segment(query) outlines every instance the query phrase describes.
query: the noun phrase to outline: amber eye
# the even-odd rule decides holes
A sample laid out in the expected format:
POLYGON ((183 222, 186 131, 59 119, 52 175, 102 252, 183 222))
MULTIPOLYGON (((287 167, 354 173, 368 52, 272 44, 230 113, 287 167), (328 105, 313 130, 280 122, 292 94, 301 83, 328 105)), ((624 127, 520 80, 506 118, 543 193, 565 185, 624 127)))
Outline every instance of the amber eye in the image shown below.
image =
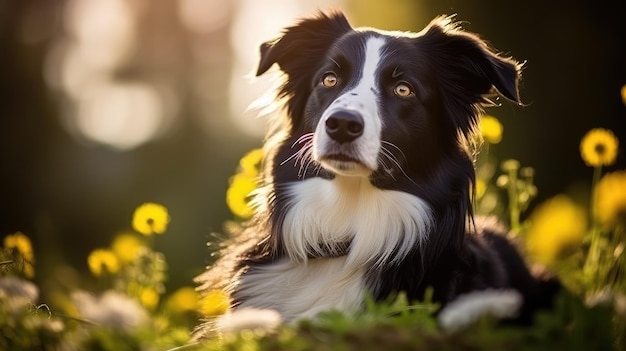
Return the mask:
POLYGON ((323 86, 330 88, 336 86, 338 81, 337 77, 334 73, 330 72, 324 75, 321 82, 323 86))
POLYGON ((414 93, 411 87, 408 83, 404 82, 400 82, 395 86, 394 91, 395 95, 405 98, 406 97, 410 97, 414 95, 414 93))

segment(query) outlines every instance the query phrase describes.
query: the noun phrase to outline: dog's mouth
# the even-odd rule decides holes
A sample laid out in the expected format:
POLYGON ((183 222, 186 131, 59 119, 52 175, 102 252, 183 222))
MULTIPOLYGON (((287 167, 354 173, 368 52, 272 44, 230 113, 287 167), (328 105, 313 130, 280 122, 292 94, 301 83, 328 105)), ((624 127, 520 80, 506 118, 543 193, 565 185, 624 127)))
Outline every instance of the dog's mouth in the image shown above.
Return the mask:
POLYGON ((345 154, 341 153, 337 153, 335 154, 331 154, 323 158, 332 161, 348 163, 357 163, 362 164, 362 163, 358 158, 345 154))
POLYGON ((319 161, 324 168, 337 174, 351 176, 368 176, 373 170, 371 169, 360 159, 351 155, 343 153, 334 153, 321 157, 319 161))

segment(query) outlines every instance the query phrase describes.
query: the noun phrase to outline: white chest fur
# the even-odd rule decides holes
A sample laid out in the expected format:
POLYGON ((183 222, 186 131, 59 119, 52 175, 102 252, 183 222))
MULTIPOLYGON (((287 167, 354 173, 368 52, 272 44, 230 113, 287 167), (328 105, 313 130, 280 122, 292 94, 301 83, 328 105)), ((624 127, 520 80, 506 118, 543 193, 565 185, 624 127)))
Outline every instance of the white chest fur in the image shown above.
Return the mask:
POLYGON ((310 260, 306 263, 298 263, 286 258, 276 263, 268 265, 255 267, 242 276, 236 297, 243 300, 239 308, 245 308, 249 307, 276 310, 282 317, 283 321, 288 322, 303 318, 312 318, 320 312, 327 310, 336 309, 347 312, 356 311, 363 300, 364 287, 363 283, 364 267, 352 270, 346 269, 345 256, 335 258, 322 258, 310 260))
POLYGON ((367 265, 380 265, 403 258, 406 253, 426 239, 431 220, 431 212, 429 207, 422 199, 404 192, 378 189, 371 184, 368 179, 359 177, 337 177, 332 180, 314 178, 295 183, 289 189, 291 202, 283 224, 283 239, 285 248, 292 260, 305 263, 308 256, 320 256, 332 251, 344 243, 350 242, 346 265, 356 267, 367 265))
POLYGON ((356 310, 362 303, 365 290, 364 277, 366 271, 374 266, 388 264, 403 257, 413 248, 425 239, 431 222, 430 208, 423 200, 407 193, 375 188, 366 178, 350 177, 337 177, 332 180, 314 178, 295 183, 289 188, 291 201, 283 223, 283 240, 288 256, 275 263, 254 267, 240 278, 235 298, 241 299, 241 308, 249 307, 272 309, 280 313, 285 321, 314 316, 323 310, 336 309, 348 312, 356 310), (323 257, 344 247, 349 242, 347 254, 337 257, 323 257))

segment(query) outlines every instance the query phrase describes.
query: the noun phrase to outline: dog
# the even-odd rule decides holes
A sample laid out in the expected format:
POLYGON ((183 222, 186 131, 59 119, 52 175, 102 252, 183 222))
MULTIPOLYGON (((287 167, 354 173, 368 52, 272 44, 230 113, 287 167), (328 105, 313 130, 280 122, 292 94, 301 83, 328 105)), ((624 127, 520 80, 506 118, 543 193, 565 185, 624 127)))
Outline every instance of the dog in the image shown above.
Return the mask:
POLYGON ((419 33, 386 31, 369 28, 353 29, 342 12, 319 13, 285 29, 277 39, 261 44, 257 77, 276 64, 285 79, 277 92, 277 101, 284 107, 270 125, 264 148, 261 183, 252 200, 256 212, 241 234, 222 250, 221 258, 199 277, 203 290, 224 289, 231 296, 231 310, 255 309, 274 310, 286 323, 317 316, 321 311, 338 310, 350 313, 359 312, 367 295, 382 301, 403 292, 411 302, 422 299, 427 289, 432 288, 432 299, 443 307, 465 293, 494 289, 516 291, 523 301, 515 319, 529 323, 535 310, 549 305, 557 283, 533 275, 513 243, 506 239, 506 230, 474 218, 472 206, 475 182, 473 146, 481 113, 500 96, 516 105, 521 105, 518 88, 523 64, 501 55, 475 34, 463 30, 452 16, 437 17, 419 33))

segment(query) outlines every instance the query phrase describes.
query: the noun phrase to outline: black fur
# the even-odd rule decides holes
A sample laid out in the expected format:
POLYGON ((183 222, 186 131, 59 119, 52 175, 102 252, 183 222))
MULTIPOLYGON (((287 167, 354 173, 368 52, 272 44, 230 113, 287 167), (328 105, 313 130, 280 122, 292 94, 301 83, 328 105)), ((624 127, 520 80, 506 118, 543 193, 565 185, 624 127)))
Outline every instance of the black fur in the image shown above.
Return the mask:
MULTIPOLYGON (((341 13, 319 14, 286 29, 280 38, 261 45, 261 58, 257 74, 263 74, 275 63, 284 74, 284 83, 277 92, 287 108, 278 127, 271 130, 265 147, 266 155, 262 185, 270 190, 264 195, 266 207, 261 207, 236 244, 227 248, 218 270, 211 268, 201 279, 205 288, 220 287, 256 266, 273 263, 286 256, 281 237, 283 219, 290 199, 284 190, 288 184, 313 177, 332 179, 336 175, 320 166, 299 167, 297 159, 290 158, 300 137, 315 130, 323 112, 336 97, 360 79, 354 70, 363 58, 362 46, 367 37, 387 35, 386 62, 380 73, 381 112, 384 123, 381 139, 392 141, 398 147, 390 149, 398 161, 395 177, 379 168, 368 179, 376 188, 401 191, 415 195, 427 202, 433 212, 433 226, 424 247, 416 247, 398 263, 370 269, 366 275, 367 287, 376 299, 382 300, 403 290, 411 300, 421 299, 427 287, 434 287, 434 299, 444 305, 462 293, 489 288, 516 289, 525 299, 519 321, 529 323, 534 309, 548 306, 559 285, 554 280, 544 281, 532 275, 515 247, 503 235, 504 231, 474 219, 472 206, 475 177, 473 158, 468 143, 474 136, 483 107, 491 104, 489 98, 497 94, 521 106, 518 89, 522 65, 512 59, 500 56, 476 35, 464 31, 449 17, 438 17, 419 33, 390 33, 370 29, 354 31, 341 13), (416 97, 412 99, 388 99, 397 76, 414 88, 416 97), (319 78, 327 71, 336 71, 341 89, 319 89, 319 78)), ((345 243, 333 253, 349 251, 349 243, 345 243)))

